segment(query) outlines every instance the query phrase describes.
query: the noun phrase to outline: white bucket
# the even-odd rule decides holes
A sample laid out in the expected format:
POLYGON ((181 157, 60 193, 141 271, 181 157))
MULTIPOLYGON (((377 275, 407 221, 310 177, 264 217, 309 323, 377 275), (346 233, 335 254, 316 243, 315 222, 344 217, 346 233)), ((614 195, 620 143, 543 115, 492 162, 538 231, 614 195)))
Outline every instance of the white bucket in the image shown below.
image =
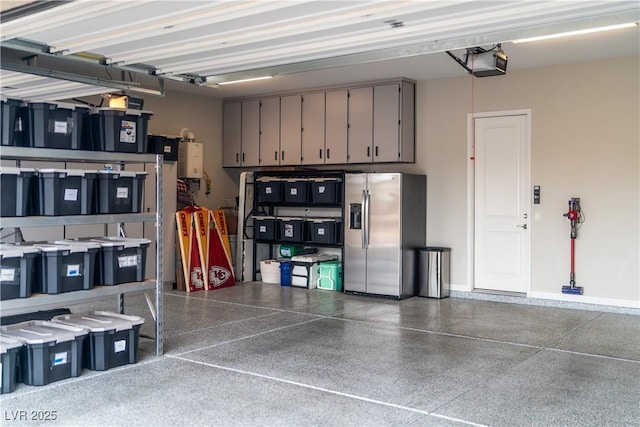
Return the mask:
POLYGON ((260 270, 262 282, 266 283, 275 284, 280 284, 280 262, 276 260, 265 260, 260 262, 260 270))

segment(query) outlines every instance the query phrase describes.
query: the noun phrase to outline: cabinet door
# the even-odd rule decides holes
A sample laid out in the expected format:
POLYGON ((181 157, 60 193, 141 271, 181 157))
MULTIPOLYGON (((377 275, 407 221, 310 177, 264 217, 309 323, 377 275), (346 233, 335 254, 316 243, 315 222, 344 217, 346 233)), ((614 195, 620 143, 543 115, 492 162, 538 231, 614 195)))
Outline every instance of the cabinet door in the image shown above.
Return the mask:
POLYGON ((399 160, 400 146, 400 84, 386 84, 374 87, 373 154, 373 162, 396 162, 399 160))
POLYGON ((298 95, 281 97, 280 102, 281 115, 280 118, 280 165, 297 165, 301 164, 302 151, 301 131, 302 127, 301 120, 302 97, 298 95))
POLYGON ((349 100, 348 115, 349 119, 348 134, 348 163, 368 163, 372 162, 373 156, 372 150, 373 146, 373 87, 363 87, 349 90, 349 100))
MULTIPOLYGON (((302 164, 307 165, 323 164, 325 159, 325 92, 309 94, 303 95, 302 100, 302 164)), ((346 110, 345 108, 344 133, 346 143, 346 110)))
POLYGON ((242 153, 241 160, 242 166, 258 166, 260 153, 259 149, 260 143, 260 100, 251 100, 242 102, 241 141, 242 153))
POLYGON ((401 123, 401 134, 400 139, 401 143, 400 148, 400 161, 405 162, 415 162, 415 83, 403 81, 402 85, 401 100, 402 98, 401 123))
POLYGON ((347 163, 348 118, 348 90, 338 90, 336 91, 329 91, 325 93, 326 104, 325 143, 324 164, 342 164, 347 163))
POLYGON ((242 128, 242 104, 239 102, 224 103, 223 112, 223 167, 236 167, 241 166, 242 128))
POLYGON ((280 165, 280 97, 262 99, 260 103, 260 165, 265 166, 280 165))

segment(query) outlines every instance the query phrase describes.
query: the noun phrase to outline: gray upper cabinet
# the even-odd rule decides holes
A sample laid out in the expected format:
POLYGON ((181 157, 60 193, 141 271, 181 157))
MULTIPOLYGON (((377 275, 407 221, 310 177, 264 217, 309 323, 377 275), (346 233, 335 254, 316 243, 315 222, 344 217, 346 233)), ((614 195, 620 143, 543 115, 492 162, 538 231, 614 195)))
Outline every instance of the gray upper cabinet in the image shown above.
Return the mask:
POLYGON ((374 86, 373 110, 373 162, 413 162, 415 158, 415 152, 414 135, 415 131, 414 106, 414 84, 410 82, 403 82, 379 85, 374 86))
POLYGON ((307 165, 315 165, 324 163, 325 153, 325 92, 319 92, 318 93, 304 94, 302 97, 302 164, 307 165))
POLYGON ((224 122, 223 127, 223 167, 237 167, 242 165, 241 159, 242 157, 242 102, 226 102, 223 107, 223 118, 224 122))
POLYGON ((259 149, 260 143, 260 100, 242 101, 241 124, 241 145, 242 149, 241 162, 242 166, 258 166, 260 163, 260 153, 259 149))
POLYGON ((259 145, 260 161, 259 166, 268 166, 279 165, 281 156, 280 149, 280 97, 273 97, 260 100, 260 116, 259 123, 260 141, 259 145))
POLYGON ((281 97, 280 102, 281 113, 280 120, 280 165, 298 165, 302 163, 302 95, 293 95, 291 96, 285 96, 281 97))
POLYGON ((224 122, 223 167, 253 167, 257 166, 345 164, 372 163, 415 162, 415 82, 400 78, 373 82, 352 87, 340 87, 316 89, 311 93, 276 95, 261 99, 229 100, 224 102, 224 122))
POLYGON ((373 161, 373 87, 363 87, 349 90, 348 117, 348 163, 369 163, 373 161))
POLYGON ((347 163, 348 115, 348 90, 343 90, 327 91, 325 95, 326 99, 326 106, 325 110, 326 114, 325 131, 325 148, 322 163, 329 164, 343 164, 347 163))

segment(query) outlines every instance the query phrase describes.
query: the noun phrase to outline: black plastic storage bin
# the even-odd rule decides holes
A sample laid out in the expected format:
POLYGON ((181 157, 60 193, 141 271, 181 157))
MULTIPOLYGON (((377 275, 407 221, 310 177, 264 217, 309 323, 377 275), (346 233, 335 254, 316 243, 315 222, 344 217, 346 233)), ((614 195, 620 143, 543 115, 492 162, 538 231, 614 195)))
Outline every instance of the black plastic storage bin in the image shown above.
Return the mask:
POLYGON ((306 179, 286 179, 283 185, 284 191, 284 203, 295 203, 304 204, 308 202, 309 185, 309 181, 306 179))
POLYGON ((16 387, 18 368, 18 358, 24 344, 23 340, 16 337, 11 337, 0 334, 0 379, 0 394, 12 393, 16 387))
POLYGON ((341 203, 342 195, 342 183, 341 179, 335 178, 315 178, 310 181, 311 202, 315 204, 331 204, 333 205, 341 203))
POLYGON ((36 267, 37 277, 33 291, 38 293, 53 294, 92 289, 94 284, 96 263, 101 246, 94 242, 70 243, 57 242, 49 244, 37 243, 33 245, 40 250, 40 260, 36 267))
POLYGON ((263 178, 258 178, 255 183, 256 187, 257 201, 264 203, 277 203, 282 201, 282 190, 283 184, 282 180, 265 177, 263 178))
POLYGON ((33 147, 46 148, 92 150, 91 136, 89 125, 89 108, 72 104, 64 103, 36 102, 30 102, 26 104, 25 126, 27 142, 23 145, 33 147))
POLYGON ((31 192, 33 191, 32 184, 36 176, 35 169, 11 167, 4 167, 0 166, 0 196, 1 200, 0 209, 2 217, 28 216, 32 214, 33 197, 31 192))
POLYGON ((279 240, 291 242, 302 242, 305 240, 304 229, 304 222, 302 218, 288 218, 284 217, 282 218, 278 218, 279 232, 279 240))
POLYGON ((277 221, 276 217, 270 216, 253 216, 254 224, 254 238, 260 240, 277 240, 277 221))
POLYGON ((164 161, 178 161, 178 147, 182 137, 174 137, 162 135, 148 135, 148 139, 147 152, 149 153, 162 154, 164 161))
POLYGON ((334 219, 309 219, 307 221, 310 238, 310 241, 314 243, 327 244, 339 244, 341 241, 341 221, 334 219))
POLYGON ((100 284, 108 286, 132 282, 140 282, 144 280, 147 250, 151 242, 149 239, 139 238, 102 237, 91 240, 100 243, 101 247, 101 251, 98 264, 100 280, 100 284))
POLYGON ((98 151, 117 152, 144 153, 147 142, 147 136, 148 122, 153 113, 146 111, 122 109, 100 108, 90 110, 92 135, 94 147, 98 151))
POLYGON ((3 97, 1 99, 1 119, 0 123, 1 145, 4 146, 22 146, 23 142, 22 138, 23 132, 23 121, 21 113, 21 107, 22 101, 3 97))
POLYGON ((6 300, 18 298, 27 298, 31 296, 35 280, 34 268, 36 261, 39 256, 39 249, 31 246, 19 246, 7 244, 0 244, 0 300, 6 300))
POLYGON ((138 316, 127 315, 101 311, 96 311, 88 314, 70 314, 57 316, 52 319, 53 322, 65 324, 86 329, 90 332, 85 340, 83 349, 84 361, 83 366, 91 370, 103 371, 123 365, 137 363, 138 354, 139 331, 145 320, 138 316))
POLYGON ((142 204, 144 184, 147 172, 100 170, 98 173, 98 213, 103 214, 130 213, 140 213, 142 209, 142 204))
POLYGON ((71 169, 38 169, 39 197, 39 214, 47 216, 74 215, 84 215, 93 213, 95 190, 96 171, 90 171, 71 169))
POLYGON ((19 365, 20 379, 25 385, 40 386, 56 381, 79 376, 82 370, 82 345, 87 333, 85 329, 48 321, 36 320, 5 326, 0 329, 3 335, 13 338, 24 340, 25 346, 20 350, 19 365))

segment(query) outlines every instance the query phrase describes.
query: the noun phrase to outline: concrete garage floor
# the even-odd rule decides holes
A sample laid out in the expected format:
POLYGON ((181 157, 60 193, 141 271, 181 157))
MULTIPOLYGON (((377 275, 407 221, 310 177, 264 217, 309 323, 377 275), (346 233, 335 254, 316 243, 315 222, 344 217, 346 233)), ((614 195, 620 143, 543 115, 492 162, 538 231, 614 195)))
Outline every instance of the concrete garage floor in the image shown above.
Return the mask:
MULTIPOLYGON (((219 426, 446 426, 465 425, 520 426, 619 426, 640 424, 640 316, 450 298, 442 300, 415 298, 399 301, 247 282, 228 289, 190 294, 170 290, 164 295, 165 356, 153 355, 153 340, 141 339, 139 363, 101 372, 85 371, 78 377, 39 387, 19 385, 16 392, 1 396, 2 426, 34 425, 219 426), (11 420, 16 411, 26 411, 28 418, 37 411, 55 411, 57 420, 46 422, 11 420)), ((127 313, 149 316, 142 296, 126 299, 127 313)), ((70 308, 75 312, 114 307, 101 303, 70 308)), ((142 332, 150 335, 153 327, 149 319, 142 332)))

